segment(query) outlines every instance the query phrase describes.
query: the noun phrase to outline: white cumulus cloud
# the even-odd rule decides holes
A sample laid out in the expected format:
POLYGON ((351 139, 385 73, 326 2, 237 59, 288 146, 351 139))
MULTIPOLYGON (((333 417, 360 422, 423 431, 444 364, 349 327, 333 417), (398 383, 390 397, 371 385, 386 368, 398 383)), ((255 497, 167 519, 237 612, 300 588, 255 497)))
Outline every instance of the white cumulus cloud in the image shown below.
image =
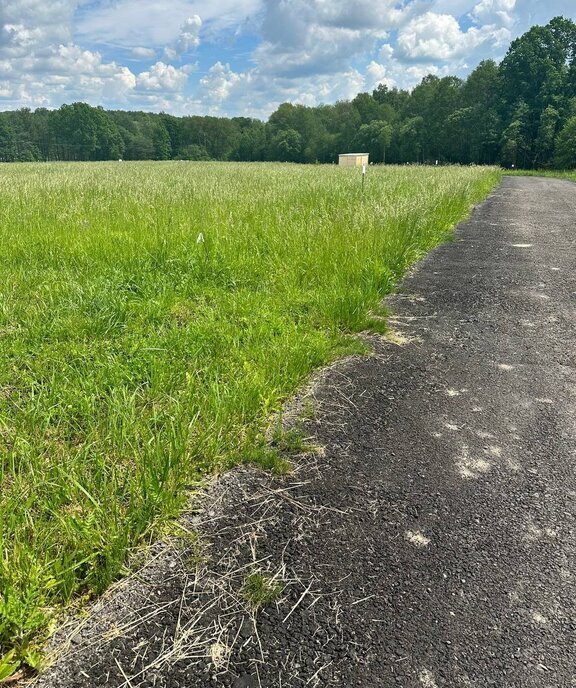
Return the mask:
POLYGON ((201 96, 207 101, 214 104, 223 102, 228 98, 235 87, 241 82, 247 82, 251 78, 249 74, 236 73, 231 69, 229 64, 224 64, 221 62, 217 62, 210 68, 205 76, 201 78, 200 82, 201 96))
POLYGON ((174 92, 181 91, 188 79, 188 69, 177 68, 172 65, 159 61, 152 66, 148 71, 144 71, 137 75, 136 86, 145 91, 174 92))
POLYGON ((516 0, 480 0, 480 2, 475 6, 470 14, 473 19, 481 25, 493 25, 511 26, 514 21, 513 12, 516 6, 516 0))
POLYGON ((467 31, 463 31, 455 17, 448 14, 438 14, 431 12, 427 12, 410 21, 399 33, 397 41, 397 52, 400 56, 410 60, 423 61, 446 61, 468 55, 481 45, 487 42, 499 47, 510 38, 510 32, 504 28, 496 28, 491 26, 479 28, 471 27, 467 31))
POLYGON ((48 3, 44 0, 3 0, 0 4, 0 58, 3 54, 16 55, 21 55, 33 49, 37 49, 49 46, 55 43, 66 42, 71 39, 71 26, 77 0, 52 0, 48 3))
POLYGON ((113 60, 105 61, 99 51, 84 49, 72 41, 74 12, 78 4, 77 0, 52 0, 49 4, 44 0, 4 0, 0 6, 0 73, 4 79, 0 96, 7 106, 49 106, 77 100, 84 100, 96 104, 110 98, 117 102, 125 102, 136 85, 136 77, 128 68, 113 60))
POLYGON ((192 49, 198 47, 200 43, 199 35, 202 24, 201 18, 197 15, 193 15, 192 17, 188 17, 183 24, 180 30, 180 34, 176 43, 176 50, 178 54, 182 54, 186 53, 192 49))
POLYGON ((357 57, 371 52, 379 42, 386 38, 390 30, 397 28, 409 19, 414 7, 413 3, 402 5, 395 0, 382 0, 378 3, 368 0, 281 0, 266 0, 264 17, 261 30, 263 41, 255 51, 254 58, 261 71, 289 77, 304 77, 314 74, 338 73, 350 67, 350 62, 357 57))
POLYGON ((179 58, 194 49, 198 48, 200 41, 199 35, 202 24, 202 20, 197 14, 192 17, 187 18, 181 27, 179 36, 172 48, 169 46, 164 49, 164 54, 168 60, 174 60, 179 58))
POLYGON ((389 67, 372 60, 367 64, 365 71, 366 74, 365 79, 365 88, 368 92, 374 89, 380 84, 384 84, 390 88, 396 85, 396 80, 390 76, 389 67))

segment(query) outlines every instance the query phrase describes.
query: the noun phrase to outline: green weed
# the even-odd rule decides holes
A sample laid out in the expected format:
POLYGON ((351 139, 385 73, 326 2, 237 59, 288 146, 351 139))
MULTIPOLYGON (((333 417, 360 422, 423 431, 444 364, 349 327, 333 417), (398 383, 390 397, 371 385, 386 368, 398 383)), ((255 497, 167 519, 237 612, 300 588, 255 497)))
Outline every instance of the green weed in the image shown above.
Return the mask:
POLYGON ((284 586, 282 582, 276 578, 266 573, 258 571, 254 571, 248 575, 242 588, 241 593, 252 611, 256 611, 263 607, 272 603, 278 599, 282 593, 284 586))

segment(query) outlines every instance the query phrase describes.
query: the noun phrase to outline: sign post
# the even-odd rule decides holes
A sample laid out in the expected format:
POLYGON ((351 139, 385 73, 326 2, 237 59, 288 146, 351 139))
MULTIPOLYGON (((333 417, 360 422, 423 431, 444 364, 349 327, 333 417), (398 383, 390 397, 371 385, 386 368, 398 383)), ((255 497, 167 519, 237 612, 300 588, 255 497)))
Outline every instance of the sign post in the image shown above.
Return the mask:
POLYGON ((366 164, 363 164, 362 167, 362 192, 364 192, 365 179, 366 175, 366 164))

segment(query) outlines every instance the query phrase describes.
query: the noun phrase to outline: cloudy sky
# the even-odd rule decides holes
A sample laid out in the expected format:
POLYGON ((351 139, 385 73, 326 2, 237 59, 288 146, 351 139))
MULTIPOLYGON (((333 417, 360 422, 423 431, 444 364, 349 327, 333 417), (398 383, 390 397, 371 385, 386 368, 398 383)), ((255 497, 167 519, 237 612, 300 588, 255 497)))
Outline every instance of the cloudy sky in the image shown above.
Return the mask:
POLYGON ((511 40, 535 24, 544 24, 557 14, 576 20, 576 0, 0 0, 0 109, 51 107, 80 100, 109 108, 140 109, 185 114, 243 115, 265 117, 282 102, 289 101, 312 105, 347 98, 382 83, 412 88, 426 73, 466 75, 482 58, 502 58, 511 40))

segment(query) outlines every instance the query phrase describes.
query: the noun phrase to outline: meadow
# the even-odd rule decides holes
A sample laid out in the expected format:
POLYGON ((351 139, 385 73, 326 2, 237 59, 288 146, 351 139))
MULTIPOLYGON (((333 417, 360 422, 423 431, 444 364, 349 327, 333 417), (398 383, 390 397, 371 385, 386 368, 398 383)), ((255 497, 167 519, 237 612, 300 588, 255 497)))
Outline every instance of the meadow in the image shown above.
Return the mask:
POLYGON ((505 174, 511 174, 514 176, 536 176, 565 179, 576 182, 576 170, 522 170, 512 171, 508 170, 505 174))
POLYGON ((0 620, 0 678, 22 662, 38 665, 38 649, 58 611, 80 597, 99 593, 124 571, 128 554, 141 543, 157 536, 186 505, 190 492, 204 477, 246 461, 277 471, 285 468, 281 437, 270 443, 270 421, 314 369, 363 346, 354 333, 383 327, 375 317, 382 297, 391 291, 409 266, 450 235, 451 228, 497 185, 502 173, 494 168, 370 167, 364 192, 358 171, 329 166, 169 162, 165 163, 7 164, 0 166, 0 620))

